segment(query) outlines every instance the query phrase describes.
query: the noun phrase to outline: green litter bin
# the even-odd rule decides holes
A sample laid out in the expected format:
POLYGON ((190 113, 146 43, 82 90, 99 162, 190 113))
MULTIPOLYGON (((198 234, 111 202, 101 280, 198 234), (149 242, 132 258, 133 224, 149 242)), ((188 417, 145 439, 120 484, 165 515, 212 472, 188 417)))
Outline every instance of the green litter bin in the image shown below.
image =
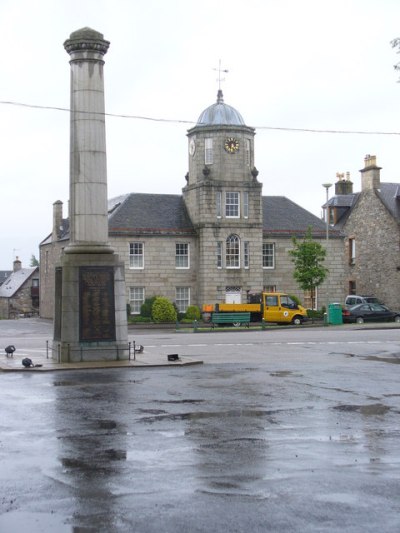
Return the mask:
POLYGON ((329 324, 335 325, 344 323, 343 322, 342 313, 342 307, 340 303, 333 303, 329 304, 329 324))

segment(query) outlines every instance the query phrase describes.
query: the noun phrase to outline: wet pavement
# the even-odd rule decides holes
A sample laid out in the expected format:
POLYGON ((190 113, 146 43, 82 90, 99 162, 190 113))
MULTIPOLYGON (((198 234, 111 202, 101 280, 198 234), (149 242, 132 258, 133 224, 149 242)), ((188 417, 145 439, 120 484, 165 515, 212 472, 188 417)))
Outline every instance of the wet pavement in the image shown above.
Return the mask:
MULTIPOLYGON (((400 385, 400 329, 370 332, 354 330, 307 333, 286 331, 273 336, 240 334, 228 337, 217 334, 200 338, 196 335, 144 337, 149 357, 157 353, 163 357, 171 348, 188 354, 192 360, 204 359, 203 365, 72 370, 65 372, 0 372, 1 419, 0 424, 0 532, 74 532, 297 532, 397 532, 400 524, 400 385)), ((36 350, 36 328, 27 323, 26 349, 36 350)))

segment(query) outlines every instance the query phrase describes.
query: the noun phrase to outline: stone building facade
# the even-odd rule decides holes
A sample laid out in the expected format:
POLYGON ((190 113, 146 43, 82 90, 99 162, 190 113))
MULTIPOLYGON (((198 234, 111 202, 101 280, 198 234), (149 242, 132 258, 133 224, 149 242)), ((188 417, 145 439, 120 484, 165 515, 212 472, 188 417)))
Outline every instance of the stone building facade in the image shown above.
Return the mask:
POLYGON ((23 268, 20 260, 17 257, 13 264, 13 270, 6 280, 0 285, 0 319, 12 319, 21 316, 30 316, 39 313, 39 267, 23 268))
MULTIPOLYGON (((262 196, 262 187, 255 164, 255 129, 247 126, 239 112, 224 102, 222 92, 218 91, 216 102, 201 113, 196 125, 188 131, 188 171, 182 195, 144 194, 131 193, 109 201, 108 231, 110 244, 125 264, 126 297, 133 313, 138 313, 145 298, 157 295, 162 295, 175 302, 181 312, 191 305, 222 302, 245 302, 249 292, 265 290, 281 290, 297 296, 307 306, 309 296, 301 291, 293 278, 293 265, 288 252, 293 246, 292 237, 302 238, 311 226, 313 237, 327 247, 328 280, 317 291, 317 308, 326 305, 328 296, 334 301, 342 301, 344 297, 343 276, 344 247, 341 230, 331 229, 327 240, 325 223, 287 198, 283 197, 262 196)), ((41 290, 41 316, 51 318, 54 312, 54 267, 68 242, 69 236, 68 220, 63 218, 61 203, 55 202, 53 217, 53 231, 40 245, 42 271, 41 290)))
POLYGON ((364 168, 360 170, 361 174, 361 191, 354 194, 352 184, 348 178, 339 179, 336 185, 336 195, 328 201, 333 227, 344 233, 344 272, 343 283, 348 294, 373 295, 393 309, 399 309, 400 285, 400 183, 381 183, 380 172, 382 168, 376 165, 376 156, 366 155, 364 162, 364 168))

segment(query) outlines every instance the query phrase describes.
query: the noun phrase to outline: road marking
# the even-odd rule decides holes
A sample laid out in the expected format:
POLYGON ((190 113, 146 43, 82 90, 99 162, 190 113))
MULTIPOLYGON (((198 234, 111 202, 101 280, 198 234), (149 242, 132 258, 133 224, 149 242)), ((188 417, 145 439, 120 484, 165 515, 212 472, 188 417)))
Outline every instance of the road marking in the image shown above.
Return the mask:
POLYGON ((172 344, 150 345, 146 345, 145 348, 175 348, 200 347, 217 346, 215 347, 224 346, 234 346, 239 347, 244 346, 248 347, 255 346, 265 347, 266 346, 281 346, 285 345, 290 346, 294 346, 311 345, 315 346, 330 345, 344 345, 365 344, 369 345, 378 344, 391 344, 397 342, 392 340, 384 341, 367 341, 311 341, 289 342, 264 342, 244 343, 212 343, 208 344, 204 343, 200 344, 172 344))

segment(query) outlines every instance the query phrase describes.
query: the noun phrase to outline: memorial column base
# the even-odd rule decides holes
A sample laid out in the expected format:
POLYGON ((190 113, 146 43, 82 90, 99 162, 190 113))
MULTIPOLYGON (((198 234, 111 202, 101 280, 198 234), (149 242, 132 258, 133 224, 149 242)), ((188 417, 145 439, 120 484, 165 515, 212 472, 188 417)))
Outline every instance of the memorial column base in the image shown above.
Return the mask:
POLYGON ((63 363, 85 361, 127 360, 129 356, 127 325, 126 290, 124 272, 124 265, 116 254, 104 253, 92 253, 80 254, 63 254, 60 265, 56 266, 55 313, 52 358, 63 363))

